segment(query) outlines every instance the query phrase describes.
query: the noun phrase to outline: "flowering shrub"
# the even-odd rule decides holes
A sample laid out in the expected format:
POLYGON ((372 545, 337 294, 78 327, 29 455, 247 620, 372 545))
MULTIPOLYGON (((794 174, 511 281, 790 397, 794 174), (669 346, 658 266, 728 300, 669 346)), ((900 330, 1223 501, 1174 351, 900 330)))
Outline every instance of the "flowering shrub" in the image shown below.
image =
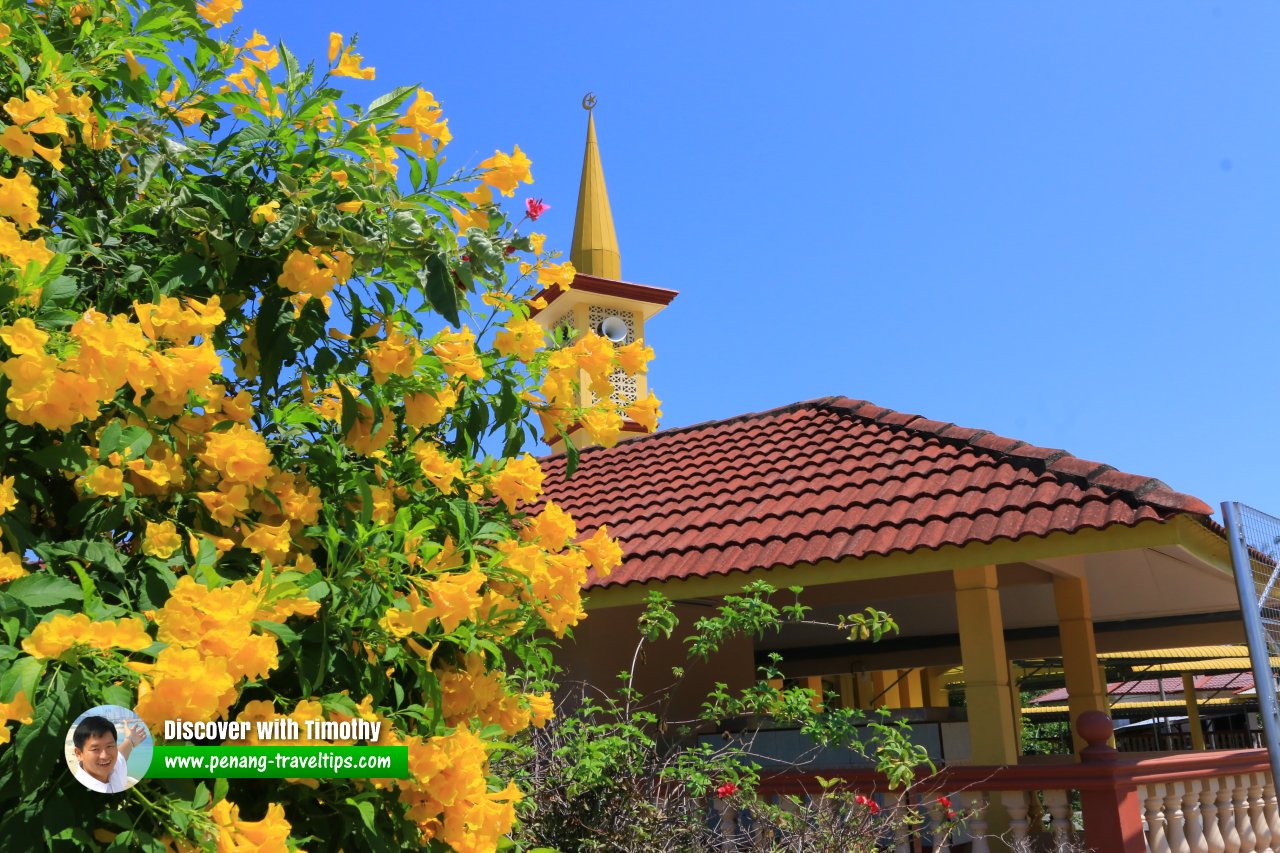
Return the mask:
MULTIPOLYGON (((531 314, 545 285, 570 286, 575 272, 494 203, 533 179, 520 148, 485 159, 474 174, 440 175, 449 122, 432 93, 412 85, 363 95, 376 75, 351 39, 334 33, 319 63, 307 63, 261 34, 221 36, 242 0, 152 3, 135 0, 34 0, 5 4, 0 20, 0 634, 0 804, 0 837, 42 846, 151 850, 328 848, 492 851, 511 829, 521 790, 490 771, 490 756, 506 737, 551 717, 549 694, 507 675, 512 666, 535 678, 547 671, 550 642, 584 617, 579 592, 589 566, 606 574, 621 557, 604 527, 585 538, 556 506, 526 519, 519 506, 540 496, 542 472, 528 451, 532 439, 580 422, 599 443, 616 441, 623 417, 606 401, 586 411, 577 406, 579 377, 602 389, 615 369, 640 372, 651 353, 641 344, 619 348, 591 334, 550 350, 531 314), (132 707, 156 730, 164 719, 381 720, 382 744, 408 746, 410 779, 306 782, 146 780, 120 797, 104 798, 71 784, 61 758, 66 728, 81 710, 104 702, 132 707), (360 103, 344 102, 338 78, 358 80, 360 103)), ((630 416, 654 428, 658 402, 650 396, 630 416)))
MULTIPOLYGON (((612 692, 599 685, 583 685, 578 695, 566 695, 549 725, 524 731, 497 761, 527 789, 515 838, 528 845, 565 851, 788 851, 819 850, 834 853, 871 853, 892 839, 916 835, 924 822, 912 785, 933 768, 926 749, 912 742, 906 721, 889 719, 889 714, 842 707, 834 693, 821 698, 806 687, 785 686, 775 661, 761 668, 758 682, 735 692, 719 683, 708 693, 696 720, 672 720, 668 712, 669 689, 645 695, 634 686, 646 644, 675 635, 680 624, 671 603, 659 592, 651 592, 639 625, 640 640, 620 686, 612 692), (764 755, 756 741, 764 728, 795 729, 817 746, 786 769, 802 769, 825 748, 853 750, 885 778, 879 801, 836 780, 823 780, 809 802, 797 797, 776 805, 759 796, 763 762, 782 770, 779 757, 764 755)), ((690 658, 709 659, 734 637, 770 635, 786 624, 838 627, 854 638, 879 639, 898 628, 887 613, 870 608, 833 624, 813 621, 796 588, 794 604, 778 604, 778 590, 760 581, 749 583, 741 594, 724 596, 722 603, 682 632, 690 658)), ((673 687, 685 677, 684 669, 672 670, 673 687)))

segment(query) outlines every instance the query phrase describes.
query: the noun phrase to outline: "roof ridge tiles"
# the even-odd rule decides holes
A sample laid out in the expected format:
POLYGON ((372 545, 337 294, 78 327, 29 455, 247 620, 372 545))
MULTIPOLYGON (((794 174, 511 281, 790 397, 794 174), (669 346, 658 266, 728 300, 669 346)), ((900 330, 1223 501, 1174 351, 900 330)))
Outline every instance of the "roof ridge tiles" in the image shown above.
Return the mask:
MULTIPOLYGON (((965 439, 953 433, 968 430, 951 424, 939 431, 926 425, 934 423, 920 416, 908 417, 884 408, 874 414, 864 410, 866 401, 856 401, 849 398, 827 398, 811 402, 816 406, 838 409, 860 418, 865 418, 901 429, 932 435, 945 440, 960 441, 992 452, 1040 463, 1056 475, 1083 480, 1089 486, 1094 486, 1096 479, 1117 470, 1112 466, 1080 458, 1064 450, 1045 448, 1023 441, 1000 436, 988 430, 976 430, 965 439), (891 421, 885 418, 890 414, 895 416, 891 421)), ((1140 495, 1133 486, 1123 486, 1116 482, 1098 484, 1102 489, 1131 495, 1134 502, 1153 503, 1180 511, 1211 516, 1213 510, 1197 498, 1177 492, 1156 480, 1159 486, 1146 486, 1150 478, 1118 472, 1123 477, 1138 480, 1148 488, 1140 495), (1169 496, 1149 497, 1150 493, 1163 491, 1169 496)))

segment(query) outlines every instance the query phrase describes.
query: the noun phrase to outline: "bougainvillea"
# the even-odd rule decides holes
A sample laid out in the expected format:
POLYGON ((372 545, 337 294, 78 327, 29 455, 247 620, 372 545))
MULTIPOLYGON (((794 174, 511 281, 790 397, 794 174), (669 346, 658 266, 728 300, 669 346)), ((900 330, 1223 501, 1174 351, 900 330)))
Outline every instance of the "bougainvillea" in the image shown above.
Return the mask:
MULTIPOLYGON (((622 420, 604 392, 614 371, 640 372, 652 354, 642 343, 619 348, 591 334, 552 348, 531 315, 545 286, 571 287, 575 270, 520 227, 547 209, 533 201, 513 223, 496 202, 533 180, 530 159, 517 147, 497 152, 470 174, 439 173, 451 130, 435 94, 413 84, 383 92, 354 39, 337 33, 299 57, 263 34, 234 32, 240 0, 150 3, 133 0, 33 0, 5 4, 0 24, 0 669, 0 836, 46 847, 176 850, 374 849, 493 850, 510 831, 521 791, 490 772, 490 755, 512 734, 549 720, 549 645, 584 617, 579 591, 589 569, 606 574, 621 558, 606 530, 581 530, 554 505, 529 518, 521 508, 542 494, 535 442, 578 423, 599 443, 616 441, 622 420), (155 732, 165 719, 381 720, 381 744, 407 746, 411 777, 401 780, 148 780, 114 798, 78 790, 62 761, 63 737, 76 714, 102 702, 134 707, 155 732), (588 383, 604 402, 583 410, 578 383, 588 383)), ((653 429, 659 403, 650 396, 627 413, 653 429)))

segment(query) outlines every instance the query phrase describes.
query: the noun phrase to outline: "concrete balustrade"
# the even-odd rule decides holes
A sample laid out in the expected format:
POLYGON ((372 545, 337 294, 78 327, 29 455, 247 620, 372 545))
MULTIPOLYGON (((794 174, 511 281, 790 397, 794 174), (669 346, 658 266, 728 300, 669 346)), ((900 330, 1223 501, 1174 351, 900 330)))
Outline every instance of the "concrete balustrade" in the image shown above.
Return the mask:
MULTIPOLYGON (((889 802, 910 805, 926 818, 911 838, 904 832, 893 840, 895 853, 927 849, 942 853, 964 844, 973 853, 999 853, 1013 849, 1048 851, 1079 849, 1116 853, 1280 853, 1280 805, 1265 750, 1253 749, 1164 755, 1151 758, 1130 758, 1107 746, 1111 723, 1103 714, 1076 724, 1086 744, 1077 763, 1002 766, 949 766, 918 782, 907 792, 888 792, 886 782, 871 770, 822 771, 825 778, 839 777, 857 790, 882 792, 889 802), (942 798, 947 797, 957 817, 948 819, 942 798)), ((766 777, 761 794, 795 794, 819 790, 811 774, 787 772, 766 777)))

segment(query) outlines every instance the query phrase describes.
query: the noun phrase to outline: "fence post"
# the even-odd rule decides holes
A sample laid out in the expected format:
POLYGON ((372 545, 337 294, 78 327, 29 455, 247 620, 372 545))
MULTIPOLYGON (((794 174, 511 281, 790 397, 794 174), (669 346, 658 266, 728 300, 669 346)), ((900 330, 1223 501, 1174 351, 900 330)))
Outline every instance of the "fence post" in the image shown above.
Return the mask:
MULTIPOLYGON (((1145 853, 1146 845, 1142 822, 1142 805, 1136 785, 1117 780, 1112 785, 1105 787, 1087 787, 1080 790, 1086 840, 1090 849, 1110 851, 1117 853, 1145 853)), ((1099 711, 1087 711, 1077 718, 1075 728, 1087 745, 1079 752, 1082 764, 1116 764, 1120 754, 1108 744, 1114 724, 1106 714, 1099 711)))

